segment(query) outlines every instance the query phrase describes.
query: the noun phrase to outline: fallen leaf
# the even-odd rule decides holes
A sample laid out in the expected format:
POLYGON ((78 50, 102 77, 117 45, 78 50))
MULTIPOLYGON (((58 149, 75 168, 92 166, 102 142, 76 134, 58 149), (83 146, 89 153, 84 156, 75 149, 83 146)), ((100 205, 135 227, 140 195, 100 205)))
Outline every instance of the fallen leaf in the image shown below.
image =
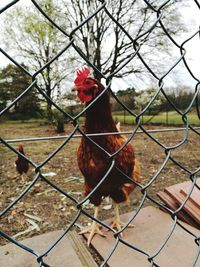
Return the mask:
POLYGON ((56 189, 52 188, 50 189, 48 189, 42 192, 37 193, 38 196, 41 195, 45 194, 46 195, 51 192, 54 191, 56 191, 56 189))
POLYGON ((24 235, 34 230, 40 231, 40 229, 38 225, 39 224, 36 224, 33 220, 27 219, 25 220, 30 224, 28 228, 25 230, 18 233, 13 236, 11 236, 15 239, 20 236, 24 235))
POLYGON ((54 177, 52 176, 58 175, 54 172, 50 172, 42 174, 42 175, 46 177, 47 176, 54 177))
POLYGON ((8 216, 7 220, 8 218, 8 223, 10 224, 14 218, 14 217, 15 216, 12 215, 8 216))
POLYGON ((34 221, 30 219, 26 219, 27 222, 31 224, 32 230, 37 229, 35 230, 40 231, 39 225, 34 221))
POLYGON ((81 230, 85 227, 84 226, 78 223, 73 224, 76 226, 81 230))
POLYGON ((65 180, 64 178, 64 183, 66 183, 71 182, 75 180, 79 180, 79 177, 74 176, 71 176, 67 177, 65 180))
POLYGON ((25 213, 24 214, 25 216, 31 219, 35 220, 39 222, 43 221, 42 220, 40 217, 33 215, 25 213))
POLYGON ((71 205, 70 210, 74 211, 78 211, 77 210, 73 205, 72 207, 71 205))
POLYGON ((105 210, 110 210, 112 208, 112 204, 109 204, 104 206, 101 208, 105 210))

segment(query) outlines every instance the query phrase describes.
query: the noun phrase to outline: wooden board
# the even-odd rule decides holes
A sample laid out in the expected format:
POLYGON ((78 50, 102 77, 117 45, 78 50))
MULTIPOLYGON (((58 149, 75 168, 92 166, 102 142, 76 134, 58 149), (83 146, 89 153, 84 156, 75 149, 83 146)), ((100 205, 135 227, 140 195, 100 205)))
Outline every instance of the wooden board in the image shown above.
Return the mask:
MULTIPOLYGON (((181 193, 181 190, 187 192, 189 192, 192 188, 192 183, 191 181, 187 181, 179 184, 174 185, 164 189, 164 192, 168 194, 179 206, 182 204, 185 199, 185 196, 181 193)), ((193 201, 189 199, 184 207, 184 209, 199 225, 200 223, 200 212, 199 208, 197 208, 193 201)), ((197 184, 200 185, 200 178, 197 179, 197 184)))
MULTIPOLYGON (((156 194, 163 202, 166 206, 167 207, 174 211, 178 209, 179 207, 179 206, 173 198, 168 194, 164 192, 160 192, 156 194)), ((184 211, 180 211, 177 215, 179 219, 195 227, 196 227, 200 228, 199 225, 200 224, 195 223, 195 222, 192 217, 185 212, 184 211)), ((163 209, 163 211, 167 212, 167 211, 163 209)))
MULTIPOLYGON (((181 183, 170 186, 164 189, 164 192, 160 192, 157 194, 158 196, 163 202, 166 206, 167 207, 174 211, 178 209, 182 204, 183 203, 190 192, 192 189, 192 192, 189 198, 182 209, 177 215, 180 219, 197 228, 200 229, 200 190, 195 186, 193 189, 193 185, 192 181, 187 181, 182 183, 181 183)), ((196 181, 196 185, 200 186, 200 179, 199 177, 196 181)))
POLYGON ((176 200, 175 202, 173 198, 172 198, 166 193, 162 191, 161 191, 157 193, 157 195, 167 207, 174 211, 178 209, 178 204, 177 206, 176 200))
MULTIPOLYGON (((200 209, 200 190, 199 190, 195 187, 192 192, 191 197, 190 195, 190 199, 196 207, 200 209)), ((185 198, 190 192, 191 191, 187 188, 188 189, 184 188, 180 190, 180 193, 184 195, 185 198)))
MULTIPOLYGON (((196 222, 200 224, 200 211, 193 202, 189 199, 188 200, 185 204, 183 208, 183 210, 185 210, 196 222)), ((180 193, 176 193, 174 196, 177 201, 181 206, 184 201, 185 201, 185 197, 180 193)))
POLYGON ((157 193, 157 195, 164 203, 164 205, 165 203, 167 207, 174 211, 178 208, 178 207, 177 203, 172 199, 174 198, 172 198, 166 193, 162 191, 161 191, 157 193))
POLYGON ((81 236, 74 231, 70 231, 72 232, 69 232, 68 237, 76 253, 81 261, 82 265, 86 267, 97 267, 97 265, 95 261, 92 257, 85 244, 83 243, 82 238, 81 236))

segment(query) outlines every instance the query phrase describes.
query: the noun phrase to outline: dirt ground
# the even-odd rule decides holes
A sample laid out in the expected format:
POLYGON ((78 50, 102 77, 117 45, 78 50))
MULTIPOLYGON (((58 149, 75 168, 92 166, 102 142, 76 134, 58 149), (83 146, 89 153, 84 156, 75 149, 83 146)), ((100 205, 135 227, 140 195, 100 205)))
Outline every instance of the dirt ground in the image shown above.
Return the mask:
MULTIPOLYGON (((0 229, 10 236, 14 236, 18 240, 58 229, 65 229, 70 224, 75 217, 78 211, 75 202, 71 200, 53 188, 41 179, 39 179, 26 195, 4 215, 0 220, 0 229)), ((83 193, 83 187, 84 181, 77 165, 76 156, 77 149, 80 142, 80 138, 73 138, 49 161, 42 167, 41 172, 47 179, 66 192, 78 202, 84 198, 83 193)), ((152 184, 148 187, 147 192, 150 197, 158 201, 156 193, 166 187, 189 179, 189 175, 186 170, 194 171, 199 166, 200 152, 200 136, 190 131, 187 141, 177 148, 171 150, 171 157, 179 163, 184 166, 185 170, 181 168, 170 160, 166 164, 164 168, 152 184)), ((14 164, 17 155, 4 145, 0 143, 0 208, 2 212, 30 183, 35 177, 35 173, 32 167, 31 167, 25 182, 21 178, 16 171, 14 164)), ((161 167, 166 157, 165 150, 158 144, 145 134, 137 133, 131 142, 134 147, 136 156, 141 165, 142 181, 142 185, 146 186, 151 180, 161 167)), ((7 124, 1 124, 1 136, 5 139, 52 136, 56 135, 53 126, 36 123, 7 124)), ((22 142, 27 156, 37 165, 41 164, 57 147, 63 143, 63 140, 50 140, 46 141, 22 142)), ((185 134, 182 130, 181 132, 171 131, 172 132, 152 133, 152 137, 161 142, 163 146, 170 147, 177 146, 183 139, 185 134)), ((130 202, 121 204, 121 213, 135 210, 139 205, 143 196, 140 190, 136 189, 131 195, 130 202)), ((110 201, 106 198, 102 203, 100 215, 100 219, 110 218, 113 214, 113 208, 110 201)), ((90 223, 91 221, 86 215, 82 214, 73 226, 77 229, 90 223)), ((94 210, 90 203, 86 203, 83 208, 88 214, 93 214, 94 210)), ((74 127, 67 125, 65 127, 65 134, 69 134, 74 127)), ((121 126, 121 131, 128 131, 132 129, 131 126, 121 126)), ((152 205, 156 205, 151 201, 146 199, 143 206, 152 205)), ((2 238, 0 241, 0 245, 7 244, 6 240, 2 238)), ((19 143, 11 143, 12 147, 17 147, 19 143)), ((151 129, 156 128, 152 126, 147 127, 151 129)))

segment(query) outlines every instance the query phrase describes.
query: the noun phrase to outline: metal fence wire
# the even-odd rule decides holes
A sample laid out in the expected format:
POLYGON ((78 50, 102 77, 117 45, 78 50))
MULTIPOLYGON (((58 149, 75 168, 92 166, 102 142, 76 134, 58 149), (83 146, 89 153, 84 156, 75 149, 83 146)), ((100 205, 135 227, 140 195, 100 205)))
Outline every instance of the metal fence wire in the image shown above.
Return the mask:
MULTIPOLYGON (((99 0, 100 7, 96 10, 93 10, 92 14, 90 15, 68 34, 55 23, 41 8, 36 1, 32 0, 32 3, 51 24, 64 34, 69 41, 65 48, 61 51, 45 65, 32 75, 21 65, 17 62, 4 50, 0 48, 0 51, 16 66, 32 78, 32 82, 30 86, 4 109, 0 113, 1 117, 28 93, 36 87, 38 92, 68 119, 71 121, 74 127, 72 132, 68 136, 64 137, 64 141, 54 152, 38 165, 29 158, 23 155, 14 148, 9 141, 2 138, 0 139, 1 143, 18 155, 24 158, 31 164, 35 171, 35 177, 22 193, 11 202, 5 209, 1 211, 1 217, 8 213, 33 187, 39 179, 40 179, 72 201, 73 201, 77 208, 76 215, 60 236, 41 254, 36 251, 32 248, 23 244, 3 231, 0 231, 1 236, 15 245, 35 256, 38 266, 49 266, 45 261, 45 257, 61 240, 71 230, 82 213, 89 218, 94 219, 82 206, 101 183, 102 180, 91 193, 80 202, 48 179, 47 177, 43 176, 41 169, 74 137, 83 137, 87 139, 100 149, 106 152, 103 148, 99 147, 90 136, 86 134, 82 131, 78 120, 85 112, 88 107, 83 109, 79 114, 74 117, 66 112, 47 96, 37 83, 37 78, 44 69, 51 65, 54 61, 60 57, 63 52, 73 48, 85 62, 88 65, 96 71, 100 76, 106 80, 107 86, 105 90, 109 90, 113 96, 123 107, 126 112, 135 118, 136 124, 125 144, 129 143, 134 137, 138 130, 149 137, 154 142, 162 148, 165 153, 165 159, 162 165, 156 173, 145 186, 138 184, 137 185, 143 197, 138 207, 132 214, 130 221, 133 221, 136 216, 140 211, 145 201, 150 200, 158 207, 166 210, 171 216, 173 224, 170 230, 163 239, 156 251, 151 255, 146 251, 141 248, 127 242, 120 236, 120 232, 111 229, 115 238, 115 243, 108 252, 106 258, 102 261, 101 266, 105 266, 119 244, 122 244, 146 256, 150 266, 160 266, 156 264, 156 258, 166 245, 168 240, 172 237, 177 224, 188 234, 193 238, 196 245, 196 250, 192 266, 199 266, 198 260, 200 252, 200 237, 184 227, 181 221, 177 220, 177 215, 184 207, 194 188, 200 189, 196 182, 200 167, 193 170, 189 169, 174 158, 172 152, 184 145, 188 137, 189 131, 192 131, 195 135, 199 136, 199 131, 191 125, 188 118, 188 114, 194 104, 197 111, 198 117, 200 118, 199 104, 198 100, 200 79, 194 75, 190 68, 185 57, 186 53, 185 44, 188 44, 194 38, 199 35, 200 31, 193 32, 189 38, 180 44, 175 41, 166 28, 162 20, 162 12, 165 7, 171 0, 165 1, 157 8, 151 4, 146 0, 140 1, 146 4, 146 8, 151 9, 155 14, 155 19, 145 34, 149 36, 156 27, 160 28, 170 40, 173 45, 180 50, 179 58, 175 62, 162 77, 158 77, 152 68, 146 62, 140 53, 140 51, 143 34, 134 39, 110 13, 107 7, 107 0, 99 0), (98 70, 76 45, 74 41, 74 36, 76 32, 95 16, 100 12, 105 12, 113 23, 117 24, 130 42, 132 43, 134 50, 130 58, 125 60, 122 66, 111 74, 106 76, 98 70), (120 101, 112 91, 110 86, 113 77, 135 57, 138 57, 143 65, 148 71, 157 81, 157 91, 147 106, 137 115, 136 115, 120 101), (157 97, 159 93, 162 93, 173 108, 182 118, 184 126, 182 130, 184 133, 183 137, 178 144, 171 146, 166 146, 154 137, 152 133, 147 131, 141 123, 141 117, 149 108, 151 104, 157 97), (188 174, 188 180, 192 180, 192 185, 189 193, 179 208, 175 212, 169 209, 151 197, 148 193, 149 189, 165 167, 166 163, 170 161, 188 174), (180 63, 184 64, 185 68, 196 84, 194 96, 188 107, 184 112, 179 110, 169 98, 164 89, 164 78, 173 71, 174 68, 180 63), (78 131, 79 135, 75 136, 78 131)), ((0 10, 0 14, 14 6, 20 0, 14 0, 0 10)), ((112 159, 110 168, 102 179, 104 180, 112 169, 116 168, 113 155, 111 155, 112 159)), ((200 4, 197 0, 193 0, 199 10, 200 4)), ((101 225, 107 227, 101 220, 97 219, 97 222, 101 225)), ((92 102, 93 106, 97 99, 92 102)))

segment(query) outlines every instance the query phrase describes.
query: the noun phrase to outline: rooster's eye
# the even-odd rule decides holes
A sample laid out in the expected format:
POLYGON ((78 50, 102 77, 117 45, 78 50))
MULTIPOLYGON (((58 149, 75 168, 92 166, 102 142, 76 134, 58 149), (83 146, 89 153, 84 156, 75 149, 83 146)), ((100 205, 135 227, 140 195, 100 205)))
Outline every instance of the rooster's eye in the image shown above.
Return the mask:
POLYGON ((90 85, 92 83, 90 81, 86 80, 85 83, 86 85, 90 85))

